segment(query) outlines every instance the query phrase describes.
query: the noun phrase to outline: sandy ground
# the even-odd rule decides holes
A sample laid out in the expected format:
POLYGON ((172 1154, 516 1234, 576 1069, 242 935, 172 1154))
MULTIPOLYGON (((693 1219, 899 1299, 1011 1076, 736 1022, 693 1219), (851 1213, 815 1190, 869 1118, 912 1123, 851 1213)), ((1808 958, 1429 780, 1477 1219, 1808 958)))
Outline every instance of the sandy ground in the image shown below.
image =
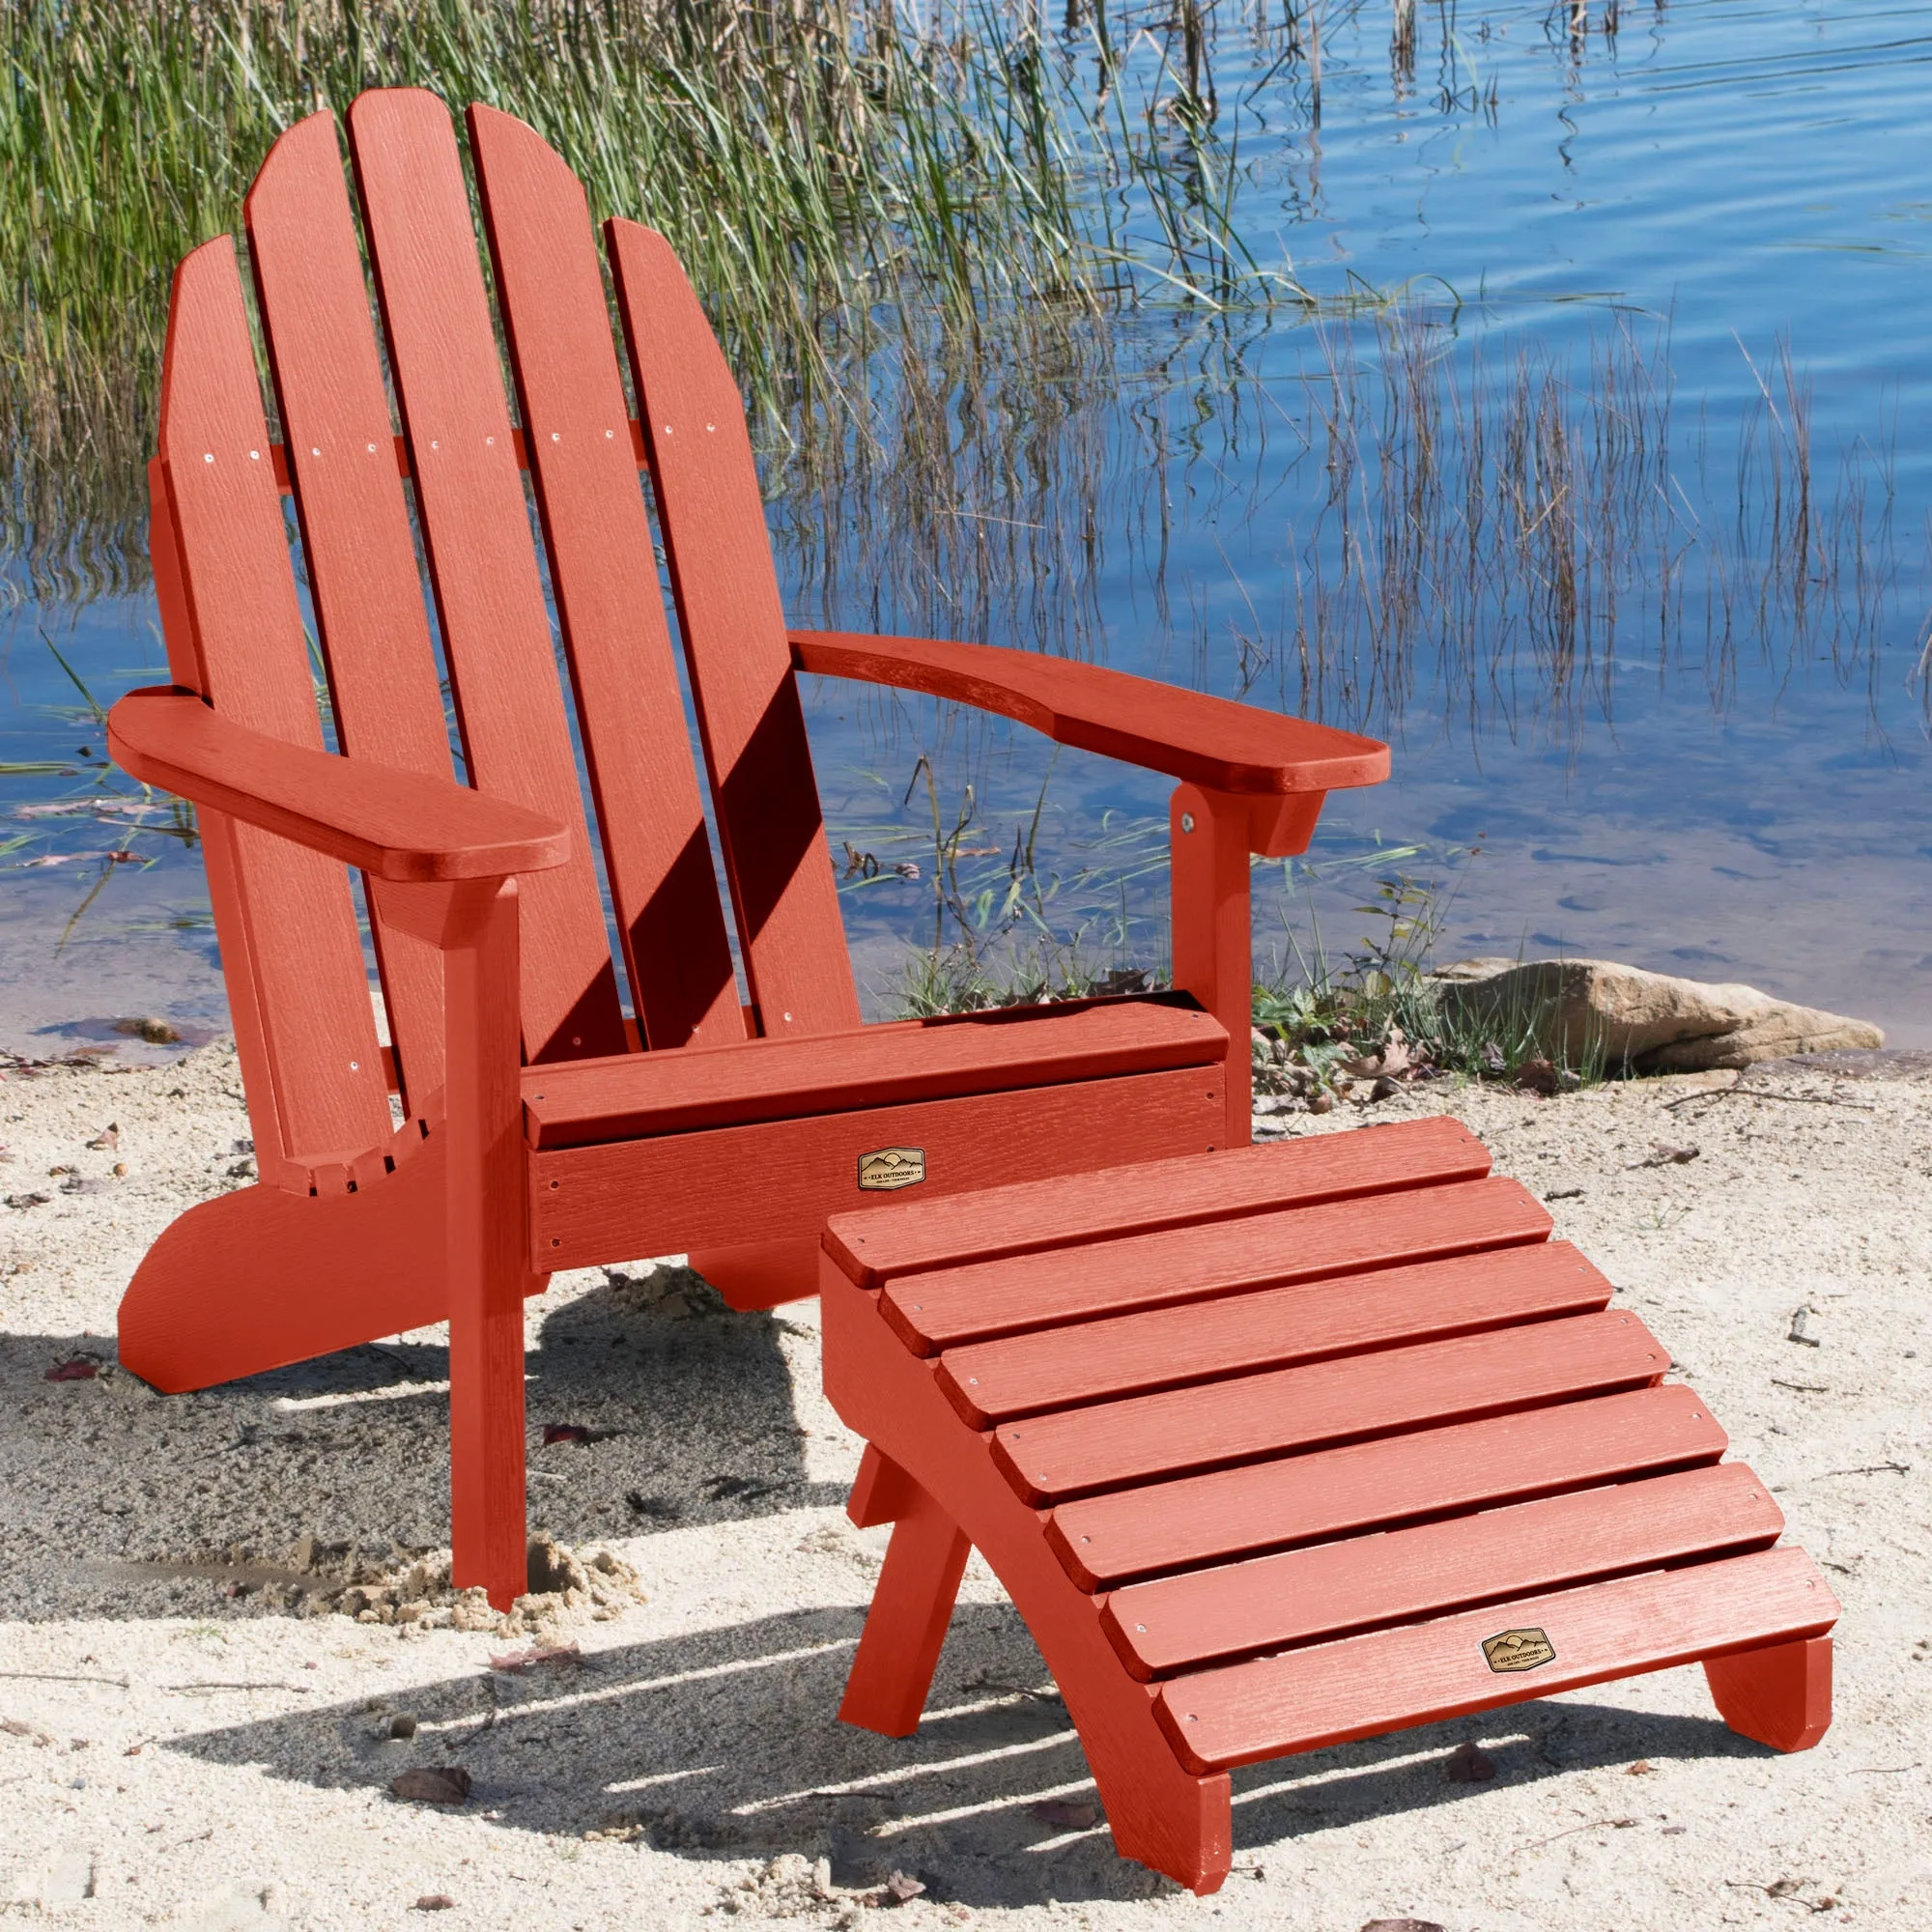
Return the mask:
POLYGON ((145 1244, 188 1202, 252 1178, 234 1057, 217 1044, 167 1068, 12 1072, 0 1090, 0 1917, 99 1926, 404 1928, 443 1908, 450 1926, 679 1926, 722 1919, 936 1925, 1260 1926, 1338 1932, 1411 1918, 1451 1931, 1831 1924, 1932 1925, 1932 1491, 1927 1491, 1932 1084, 1913 1057, 1694 1081, 1610 1088, 1555 1100, 1437 1084, 1376 1111, 1455 1112, 1488 1138, 1673 1350, 1842 1596, 1836 1725, 1818 1750, 1781 1760, 1723 1729, 1693 1668, 1284 1762, 1236 1776, 1236 1870, 1220 1895, 1198 1901, 1117 1857, 1088 1813, 1083 1758, 1026 1632, 976 1562, 920 1738, 899 1744, 839 1727, 833 1714, 885 1534, 851 1531, 839 1507, 859 1452, 821 1400, 813 1307, 733 1317, 669 1265, 559 1277, 528 1317, 532 1524, 580 1552, 612 1551, 603 1601, 545 1599, 536 1636, 501 1634, 408 1570, 445 1540, 443 1338, 430 1330, 199 1396, 160 1398, 113 1365, 115 1302, 145 1244), (403 1771, 450 1765, 474 1780, 460 1807, 399 1801, 387 1786, 403 1771), (1445 1767, 1465 1741, 1494 1763, 1487 1781, 1456 1781, 1445 1767), (491 1667, 540 1641, 577 1650, 519 1671, 491 1667), (895 1869, 926 1887, 907 1904, 870 1902, 895 1869), (412 1595, 428 1606, 413 1624, 372 1622, 412 1595), (1656 1142, 1700 1149, 1694 1161, 1651 1165, 1656 1142), (50 1368, 99 1357, 101 1373, 49 1380, 50 1368), (540 1444, 551 1424, 578 1424, 592 1439, 540 1444), (1786 1339, 1801 1304, 1815 1347, 1786 1339))

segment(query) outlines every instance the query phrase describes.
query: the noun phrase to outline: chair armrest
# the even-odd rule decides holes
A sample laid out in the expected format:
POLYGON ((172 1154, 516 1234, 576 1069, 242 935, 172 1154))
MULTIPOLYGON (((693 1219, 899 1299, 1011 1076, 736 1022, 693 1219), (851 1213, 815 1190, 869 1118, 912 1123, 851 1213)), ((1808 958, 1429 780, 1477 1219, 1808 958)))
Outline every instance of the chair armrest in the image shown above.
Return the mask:
POLYGON ((1002 647, 936 640, 798 630, 789 636, 795 668, 821 674, 883 684, 968 703, 1030 725, 1056 740, 1224 793, 1274 796, 1369 785, 1388 778, 1390 750, 1379 741, 1095 666, 1002 647))
POLYGON ((344 862, 382 880, 420 883, 494 878, 555 867, 569 858, 570 833, 544 817, 444 780, 289 744, 221 717, 197 696, 175 687, 154 687, 130 692, 112 707, 107 720, 108 746, 115 762, 137 779, 344 862))

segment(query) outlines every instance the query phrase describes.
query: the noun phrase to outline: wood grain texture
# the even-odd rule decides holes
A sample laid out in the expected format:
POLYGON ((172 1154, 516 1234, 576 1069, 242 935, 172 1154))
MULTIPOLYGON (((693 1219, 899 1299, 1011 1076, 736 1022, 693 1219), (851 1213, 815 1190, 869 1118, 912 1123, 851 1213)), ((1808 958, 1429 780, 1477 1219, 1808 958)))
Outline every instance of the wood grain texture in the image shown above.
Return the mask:
MULTIPOLYGON (((272 476, 254 347, 232 242, 225 238, 192 251, 176 270, 161 386, 159 453, 180 562, 180 585, 193 631, 198 688, 231 723, 319 757, 323 743, 281 499, 272 476)), ((215 904, 225 958, 253 981, 243 1003, 259 1022, 262 1061, 255 1077, 272 1086, 279 1145, 261 1145, 271 1159, 312 1149, 371 1145, 387 1134, 388 1111, 349 881, 339 863, 244 824, 224 830, 215 904)))
POLYGON ((736 1046, 578 1064, 558 1070, 533 1069, 526 1084, 526 1132, 538 1149, 582 1146, 647 1135, 860 1109, 1186 1066, 1221 1066, 1227 1056, 1228 1037, 1209 1017, 1191 1009, 1156 1000, 1132 999, 1064 1008, 1036 1008, 866 1027, 817 1037, 742 1041, 736 1046))
POLYGON ((1077 1584, 1094 1591, 1126 1579, 1259 1551, 1668 1469, 1717 1462, 1728 1439, 1692 1389, 1669 1384, 1394 1435, 1087 1497, 1056 1507, 1047 1525, 1047 1537, 1077 1584))
POLYGON ((740 937, 741 955, 763 1036, 781 1037, 851 1028, 861 1022, 741 394, 679 263, 664 237, 629 221, 611 221, 605 231, 640 411, 655 496, 740 937))
POLYGON ((853 1281, 870 1289, 896 1275, 977 1264, 1059 1247, 1217 1221, 1261 1211, 1484 1177, 1492 1168, 1488 1149, 1462 1123, 1442 1116, 1235 1151, 1210 1163, 1181 1155, 1156 1166, 1094 1168, 1063 1178, 1012 1182, 972 1200, 913 1202, 892 1207, 849 1225, 838 1214, 827 1225, 826 1248, 853 1281))
POLYGON ((994 1456, 1024 1499, 1035 1504, 1228 1463, 1448 1422, 1654 1381, 1668 1367, 1668 1354, 1635 1317, 1617 1311, 1536 1323, 1498 1335, 1481 1334, 1256 1375, 1004 1424, 992 1435, 994 1456))
POLYGON ((1145 1681, 1199 1662, 1285 1648, 1365 1628, 1694 1558, 1771 1547, 1783 1527, 1783 1516, 1759 1479, 1744 1464, 1724 1464, 1604 1486, 1390 1532, 1356 1537, 1130 1586, 1112 1593, 1103 1618, 1132 1676, 1145 1681))
POLYGON ((1094 1122, 1105 1121, 1109 1151, 1156 1158, 1183 1147, 1210 1151, 1222 1127, 1221 1071, 1217 1065, 716 1129, 529 1155, 534 1264, 549 1268, 592 1265, 635 1257, 811 1236, 822 1225, 829 1205, 867 1202, 856 1184, 858 1156, 888 1146, 923 1149, 928 1189, 974 1189, 1019 1171, 1073 1171, 1091 1155, 1094 1122))
POLYGON ((915 1352, 929 1353, 1007 1334, 1198 1299, 1217 1291, 1362 1273, 1424 1260, 1547 1239, 1551 1223, 1547 1210, 1516 1181, 1492 1178, 1375 1196, 1371 1202, 1331 1201, 1213 1224, 1211 1229, 1175 1230, 936 1271, 895 1276, 881 1292, 882 1312, 915 1352))
MULTIPOLYGON (((351 757, 452 783, 452 763, 435 654, 404 489, 392 453, 395 438, 335 117, 325 111, 299 122, 276 140, 244 204, 251 264, 287 446, 287 458, 339 748, 351 757)), ((425 1097, 443 1084, 441 963, 435 949, 386 925, 378 893, 374 934, 405 1096, 425 1097)))
MULTIPOLYGON (((144 781, 212 807, 261 830, 388 881, 466 880, 535 872, 568 862, 569 835, 535 814, 455 783, 285 742, 234 722, 193 696, 158 686, 130 693, 110 709, 107 738, 118 763, 144 781)), ((386 1103, 379 1130, 387 1130, 386 1103)))
POLYGON ((1378 741, 1175 686, 1078 662, 981 644, 813 631, 791 632, 791 659, 801 670, 925 693, 1016 720, 1059 741, 1220 792, 1257 794, 1318 792, 1378 783, 1390 774, 1390 750, 1378 741))
POLYGON ((1243 1269, 1279 1267, 1282 1237, 1247 1245, 1235 1238, 1252 1222, 1223 1223, 1188 1236, 1196 1250, 1187 1271, 1203 1299, 1134 1315, 1079 1323, 946 1350, 939 1362, 939 1383, 974 1426, 1251 1371, 1604 1308, 1611 1295, 1610 1283, 1569 1243, 1539 1243, 1305 1284, 1229 1293, 1230 1275, 1244 1289, 1243 1269))
POLYGON ((1492 1605, 1487 1608, 1184 1676, 1161 1687, 1155 1706, 1163 1729, 1186 1767, 1204 1773, 1477 1712, 1719 1654, 1824 1634, 1839 1608, 1809 1557, 1797 1548, 1780 1548, 1492 1605), (1544 1629, 1555 1649, 1554 1661, 1536 1670, 1500 1674, 1490 1671, 1481 1649, 1483 1638, 1513 1628, 1544 1629))
POLYGON ((468 109, 471 147, 578 714, 628 979, 650 1048, 742 1041, 745 1029, 675 668, 597 250, 583 189, 561 158, 526 124, 486 105, 468 109))
POLYGON ((621 1016, 562 694, 463 169, 447 110, 434 96, 412 88, 361 94, 349 114, 351 143, 388 344, 390 369, 409 442, 417 507, 469 779, 479 790, 546 817, 574 834, 573 855, 565 865, 528 882, 524 904, 524 1053, 530 1062, 621 1053, 625 1048, 621 1016))

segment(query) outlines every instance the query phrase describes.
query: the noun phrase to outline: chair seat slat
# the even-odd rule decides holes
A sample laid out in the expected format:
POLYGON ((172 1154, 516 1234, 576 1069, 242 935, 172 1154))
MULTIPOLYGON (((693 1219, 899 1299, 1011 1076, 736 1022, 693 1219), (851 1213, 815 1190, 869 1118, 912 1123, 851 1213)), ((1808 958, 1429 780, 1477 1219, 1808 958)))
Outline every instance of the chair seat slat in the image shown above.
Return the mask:
POLYGON ((1163 1686, 1155 1704, 1160 1722, 1184 1765, 1195 1771, 1219 1770, 1548 1695, 1730 1651, 1794 1641, 1829 1631, 1838 1607, 1810 1559, 1799 1548, 1779 1548, 1492 1605, 1489 1607, 1184 1676, 1163 1686), (1482 1643, 1512 1629, 1541 1633, 1554 1653, 1534 1671, 1493 1670, 1482 1643))
POLYGON ((1668 1368, 1668 1354, 1635 1317, 1617 1312, 1579 1316, 1515 1328, 1501 1338, 1481 1334, 1276 1371, 1002 1425, 993 1437, 993 1454, 1017 1491, 1033 1503, 1322 1444, 1463 1419, 1654 1381, 1668 1368))
POLYGON ((1132 1674, 1143 1681, 1201 1662, 1285 1648, 1365 1628, 1707 1555, 1771 1547, 1783 1527, 1783 1517, 1762 1482, 1746 1465, 1732 1463, 1585 1490, 1396 1531, 1358 1537, 1130 1586, 1111 1594, 1102 1621, 1132 1674))
POLYGON ((1610 1283, 1569 1243, 1538 1243, 1270 1289, 1249 1285, 1255 1267, 1270 1278, 1287 1258, 1282 1249, 1231 1240, 1225 1226, 1191 1232, 1187 1267, 1203 1298, 1139 1314, 1090 1321, 947 1350, 938 1361, 939 1381, 965 1418, 978 1425, 1259 1369, 1599 1309, 1610 1299, 1610 1283))
POLYGON ((1061 1505, 1053 1513, 1047 1534, 1070 1577, 1090 1591, 1127 1578, 1421 1518, 1719 1459, 1728 1439, 1693 1390, 1669 1384, 1299 1454, 1102 1494, 1061 1505))

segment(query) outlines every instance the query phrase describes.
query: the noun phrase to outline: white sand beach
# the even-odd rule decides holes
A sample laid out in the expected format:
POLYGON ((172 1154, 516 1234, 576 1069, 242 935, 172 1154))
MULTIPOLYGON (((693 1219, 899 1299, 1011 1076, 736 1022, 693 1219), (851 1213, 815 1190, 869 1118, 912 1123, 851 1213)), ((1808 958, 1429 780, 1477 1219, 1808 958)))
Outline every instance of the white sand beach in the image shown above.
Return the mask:
MULTIPOLYGON (((0 1919, 97 1927, 648 1927, 791 1919, 820 1925, 1186 1927, 1352 1932, 1380 1919, 1469 1932, 1619 1932, 1804 1922, 1915 1929, 1932 1922, 1932 1072, 1911 1054, 1604 1087, 1557 1099, 1435 1081, 1374 1111, 1454 1112, 1486 1137, 1671 1349, 1842 1598, 1835 1726, 1815 1751, 1782 1759, 1726 1731, 1690 1668, 1261 1767, 1236 1777, 1236 1869, 1219 1895, 1197 1900, 1113 1854, 1072 1733, 1023 1627, 976 1561, 919 1738, 900 1744, 839 1726, 836 1703, 886 1533, 852 1531, 840 1508, 859 1449, 822 1401, 814 1307, 733 1316, 674 1265, 561 1276, 528 1311, 531 1524, 580 1559, 576 1596, 536 1599, 509 1633, 436 1587, 433 1553, 446 1545, 444 1343, 433 1329, 197 1396, 159 1397, 114 1365, 115 1304, 146 1244, 190 1202, 253 1178, 235 1059, 219 1042, 165 1067, 9 1069, 1 1101, 0 1252, 0 1919), (455 1766, 469 1776, 467 1802, 440 1805, 391 1795, 401 1773, 455 1766)), ((1350 1119, 1290 1117, 1293 1131, 1346 1130, 1350 1119)))

